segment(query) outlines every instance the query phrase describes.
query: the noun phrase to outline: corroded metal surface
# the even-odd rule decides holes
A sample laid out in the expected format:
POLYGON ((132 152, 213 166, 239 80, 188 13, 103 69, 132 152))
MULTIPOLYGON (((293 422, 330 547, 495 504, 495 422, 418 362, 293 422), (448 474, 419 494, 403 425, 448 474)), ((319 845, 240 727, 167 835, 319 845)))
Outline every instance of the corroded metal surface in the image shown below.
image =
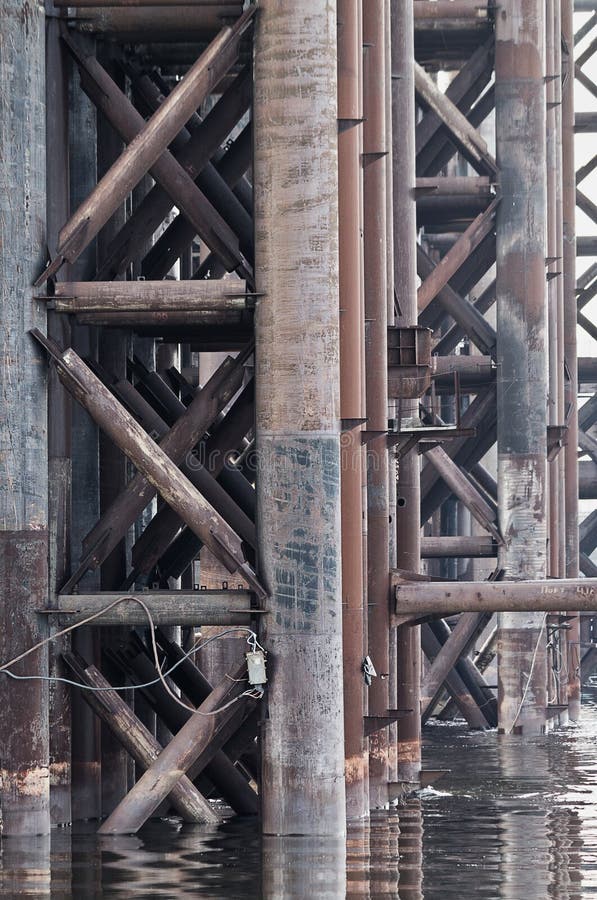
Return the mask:
MULTIPOLYGON (((497 212, 498 450, 499 525, 505 542, 498 559, 508 578, 543 578, 546 572, 546 399, 547 394, 545 241, 546 219, 546 123, 543 50, 545 5, 538 0, 508 1, 501 5, 496 18, 496 136, 502 200, 497 212)), ((546 702, 546 656, 542 614, 531 612, 519 617, 505 613, 500 618, 499 708, 500 726, 506 730, 520 727, 533 733, 544 726, 546 702), (528 686, 520 675, 527 672, 528 686)))

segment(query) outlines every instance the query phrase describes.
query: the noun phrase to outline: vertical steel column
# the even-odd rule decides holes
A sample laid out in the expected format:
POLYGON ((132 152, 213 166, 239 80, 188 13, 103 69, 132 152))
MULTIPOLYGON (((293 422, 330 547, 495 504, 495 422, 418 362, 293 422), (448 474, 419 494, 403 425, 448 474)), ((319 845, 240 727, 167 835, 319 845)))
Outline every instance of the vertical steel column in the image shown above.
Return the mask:
MULTIPOLYGON (((363 0, 364 88, 363 114, 365 119, 363 156, 364 176, 364 230, 366 411, 368 432, 378 433, 367 443, 367 498, 368 540, 367 544, 369 652, 378 674, 369 690, 369 715, 387 716, 389 699, 389 514, 387 429, 388 425, 387 357, 386 163, 385 50, 385 0, 363 0)), ((389 738, 387 726, 371 734, 369 761, 370 804, 372 808, 384 806, 388 802, 389 762, 389 738)))
MULTIPOLYGON (((505 541, 498 558, 508 578, 545 578, 546 568, 546 407, 547 391, 546 334, 546 118, 545 114, 543 0, 504 0, 496 14, 496 141, 502 198, 497 214, 497 346, 498 472, 500 529, 505 541)), ((500 614, 498 698, 500 731, 529 734, 543 732, 546 719, 546 661, 545 616, 541 613, 500 614)))
MULTIPOLYGON (((3 403, 0 433, 0 581, 3 590, 0 608, 0 660, 4 663, 41 639, 47 631, 35 611, 48 602, 48 514, 46 364, 26 332, 35 326, 45 331, 46 314, 44 301, 33 301, 31 285, 43 266, 46 251, 45 66, 44 10, 42 4, 27 4, 25 12, 21 0, 2 0, 0 7, 2 30, 0 41, 0 213, 0 333, 2 337, 1 387, 3 403)), ((41 681, 16 682, 3 675, 0 681, 0 797, 4 835, 33 835, 49 833, 49 762, 48 683, 41 681)), ((13 668, 17 674, 48 674, 48 652, 43 648, 13 668)))
POLYGON ((266 0, 261 4, 255 42, 254 149, 256 281, 262 295, 256 311, 256 430, 259 460, 257 487, 260 573, 270 592, 262 637, 268 652, 270 677, 266 717, 262 730, 262 791, 263 831, 270 834, 340 835, 345 833, 345 805, 341 619, 338 265, 338 216, 336 3, 319 0, 266 0))
MULTIPOLYGON (((72 465, 71 541, 71 567, 77 568, 80 557, 82 540, 99 519, 99 459, 97 426, 79 404, 74 404, 72 411, 72 445, 74 449, 72 465)), ((100 722, 76 690, 72 695, 72 815, 73 821, 101 816, 100 722)), ((97 148, 95 107, 82 91, 78 70, 71 61, 69 89, 69 155, 71 211, 76 209, 96 185, 97 148)), ((99 663, 99 630, 84 626, 72 634, 72 647, 88 661, 99 663)), ((83 357, 97 357, 97 328, 72 325, 72 347, 83 357)), ((96 269, 95 240, 74 264, 67 266, 68 277, 73 280, 92 280, 96 269)), ((99 571, 87 575, 79 587, 93 592, 99 590, 99 571)), ((95 53, 95 39, 81 36, 88 52, 95 53)))
MULTIPOLYGON (((131 759, 107 725, 101 723, 102 815, 110 815, 128 791, 131 759)), ((99 485, 100 513, 104 512, 124 489, 127 481, 127 458, 107 435, 99 431, 99 485)), ((103 368, 118 379, 126 378, 128 335, 124 329, 100 328, 98 336, 98 361, 103 368)), ((97 182, 101 179, 122 153, 123 143, 104 116, 97 117, 97 182)), ((113 549, 101 566, 100 576, 101 590, 117 590, 125 579, 127 570, 126 542, 123 538, 113 549)), ((97 241, 98 261, 104 258, 111 241, 123 226, 125 219, 125 208, 123 203, 98 234, 97 241)), ((111 45, 99 45, 98 49, 101 62, 121 88, 125 89, 125 79, 114 58, 115 51, 111 45)), ((126 639, 126 629, 111 627, 100 629, 100 640, 103 651, 126 639)), ((122 670, 110 660, 102 660, 102 669, 109 681, 122 683, 122 670)))
MULTIPOLYGON (((49 492, 48 499, 49 543, 49 597, 51 606, 70 571, 71 506, 72 463, 71 454, 72 402, 53 368, 48 377, 48 457, 49 492)), ((46 154, 47 209, 47 238, 50 254, 54 255, 59 231, 69 214, 68 115, 68 74, 67 59, 60 36, 60 18, 49 15, 46 22, 46 139, 50 152, 46 154)), ((62 682, 53 681, 49 689, 50 711, 50 804, 52 824, 66 824, 72 822, 71 790, 71 688, 62 682)), ((56 312, 48 312, 48 335, 62 346, 71 346, 71 318, 56 312)), ((66 675, 61 653, 70 649, 70 637, 66 637, 52 643, 49 649, 49 673, 54 676, 66 675)))
MULTIPOLYGON (((566 577, 573 578, 579 576, 578 485, 578 397, 577 347, 576 260, 575 214, 576 194, 574 140, 574 60, 573 0, 562 0, 561 7, 562 36, 567 50, 566 73, 562 88, 562 164, 564 241, 563 246, 564 300, 564 352, 570 379, 566 401, 570 406, 567 440, 565 450, 565 487, 566 577)), ((568 633, 569 717, 576 722, 580 715, 580 615, 571 621, 571 628, 568 633)))
MULTIPOLYGON (((399 327, 417 325, 416 222, 415 181, 414 15, 412 3, 393 0, 391 9, 393 98, 392 111, 393 124, 392 141, 394 245, 394 284, 399 313, 395 321, 399 327)), ((419 781, 421 762, 420 673, 421 664, 420 627, 402 626, 397 632, 397 709, 412 709, 413 713, 398 722, 398 782, 413 784, 419 781)), ((420 474, 418 452, 412 451, 399 461, 397 492, 397 566, 413 572, 420 570, 420 474)), ((404 418, 418 417, 418 400, 403 400, 400 406, 400 415, 404 418)))
MULTIPOLYGON (((391 0, 384 1, 384 71, 386 143, 387 149, 386 168, 386 300, 388 325, 395 325, 393 210, 393 172, 391 159, 392 147, 392 95, 391 0)), ((397 492, 396 474, 397 458, 394 446, 388 446, 388 569, 396 569, 396 514, 397 492)), ((388 655, 388 709, 397 709, 397 630, 390 626, 388 638, 389 642, 388 655)), ((390 721, 387 732, 389 751, 389 761, 388 782, 394 784, 397 780, 397 722, 390 721)), ((396 399, 388 400, 388 420, 396 420, 398 405, 396 399)))
MULTIPOLYGON (((557 271, 562 262, 557 259, 557 235, 556 186, 559 175, 557 168, 557 147, 555 93, 555 58, 554 9, 556 0, 545 0, 545 66, 547 75, 546 84, 546 151, 547 173, 547 241, 548 273, 547 296, 548 320, 547 334, 549 386, 548 395, 548 425, 554 426, 559 424, 558 386, 559 382, 558 357, 558 284, 557 271)), ((559 537, 560 533, 559 502, 561 486, 559 480, 559 461, 557 457, 548 463, 547 470, 549 491, 548 496, 548 522, 549 548, 547 574, 555 578, 561 576, 559 569, 559 537)))
MULTIPOLYGON (((340 349, 340 409, 343 420, 361 420, 365 414, 362 400, 363 362, 362 280, 361 187, 362 171, 360 153, 362 134, 361 84, 362 80, 361 0, 338 0, 338 115, 339 237, 340 349)), ((368 783, 368 746, 364 731, 366 700, 362 664, 365 656, 367 616, 366 612, 362 531, 363 509, 363 451, 360 428, 347 423, 341 442, 341 508, 345 763, 347 818, 365 817, 369 810, 368 783)))

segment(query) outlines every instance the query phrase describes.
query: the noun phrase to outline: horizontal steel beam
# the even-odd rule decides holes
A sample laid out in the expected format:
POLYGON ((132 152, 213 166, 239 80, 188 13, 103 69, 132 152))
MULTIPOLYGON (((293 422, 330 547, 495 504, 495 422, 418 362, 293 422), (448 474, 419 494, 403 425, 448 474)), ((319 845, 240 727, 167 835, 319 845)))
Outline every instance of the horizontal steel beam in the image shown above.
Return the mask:
POLYGON ((497 554, 497 542, 489 536, 485 537, 455 536, 440 536, 438 537, 421 537, 421 555, 422 559, 433 558, 495 558, 497 554))
MULTIPOLYGON (((155 625, 170 625, 200 626, 205 625, 250 625, 252 616, 261 614, 251 608, 253 594, 246 590, 199 590, 191 592, 175 591, 144 591, 129 596, 139 598, 147 607, 155 625)), ((52 624, 69 625, 79 623, 84 619, 101 611, 117 600, 124 598, 122 602, 92 622, 94 626, 114 626, 119 625, 144 627, 149 624, 146 614, 140 605, 121 592, 106 592, 94 594, 57 595, 55 607, 38 611, 49 616, 52 624)))
POLYGON ((57 282, 53 297, 48 297, 52 302, 52 308, 59 312, 76 313, 153 312, 244 310, 247 305, 247 290, 245 281, 218 280, 194 281, 175 281, 169 280, 153 281, 139 280, 135 281, 94 282, 57 282))
POLYGON ((413 7, 414 11, 415 27, 423 20, 434 19, 488 19, 488 2, 483 3, 478 0, 437 0, 437 2, 428 2, 428 0, 415 0, 413 7))
POLYGON ((593 611, 597 609, 597 578, 512 582, 406 582, 403 574, 394 572, 391 576, 392 589, 395 601, 395 612, 398 617, 419 617, 431 615, 444 616, 460 612, 500 612, 559 611, 568 609, 593 611))

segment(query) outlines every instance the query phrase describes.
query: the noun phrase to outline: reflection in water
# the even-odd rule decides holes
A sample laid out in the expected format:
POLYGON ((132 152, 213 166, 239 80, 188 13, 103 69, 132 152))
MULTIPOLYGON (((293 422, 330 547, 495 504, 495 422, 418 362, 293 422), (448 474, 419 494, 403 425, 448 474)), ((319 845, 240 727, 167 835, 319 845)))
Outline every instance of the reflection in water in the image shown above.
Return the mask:
POLYGON ((344 839, 316 838, 300 836, 284 838, 265 836, 262 841, 262 897, 266 900, 285 900, 290 897, 299 900, 311 900, 316 897, 325 900, 344 900, 346 893, 346 843, 344 839))
POLYGON ((452 770, 439 782, 393 812, 376 811, 370 822, 349 824, 347 843, 300 838, 260 838, 254 820, 230 819, 218 828, 182 825, 175 819, 151 822, 136 837, 98 838, 95 823, 53 830, 51 842, 45 838, 24 840, 4 839, 0 861, 0 897, 63 898, 171 898, 188 897, 296 900, 391 897, 400 900, 545 900, 582 900, 597 893, 597 707, 586 707, 581 728, 568 728, 525 742, 514 736, 497 737, 495 733, 471 733, 463 726, 433 724, 426 730, 425 767, 452 770))

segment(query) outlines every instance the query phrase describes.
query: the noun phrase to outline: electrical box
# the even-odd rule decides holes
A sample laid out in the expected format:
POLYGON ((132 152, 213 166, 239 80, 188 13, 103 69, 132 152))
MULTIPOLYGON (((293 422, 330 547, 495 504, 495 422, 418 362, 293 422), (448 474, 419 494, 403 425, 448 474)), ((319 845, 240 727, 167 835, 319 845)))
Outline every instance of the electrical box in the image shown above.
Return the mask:
POLYGON ((267 682, 265 658, 263 651, 254 651, 252 652, 247 652, 246 655, 248 670, 248 679, 250 684, 254 686, 264 686, 267 682))

